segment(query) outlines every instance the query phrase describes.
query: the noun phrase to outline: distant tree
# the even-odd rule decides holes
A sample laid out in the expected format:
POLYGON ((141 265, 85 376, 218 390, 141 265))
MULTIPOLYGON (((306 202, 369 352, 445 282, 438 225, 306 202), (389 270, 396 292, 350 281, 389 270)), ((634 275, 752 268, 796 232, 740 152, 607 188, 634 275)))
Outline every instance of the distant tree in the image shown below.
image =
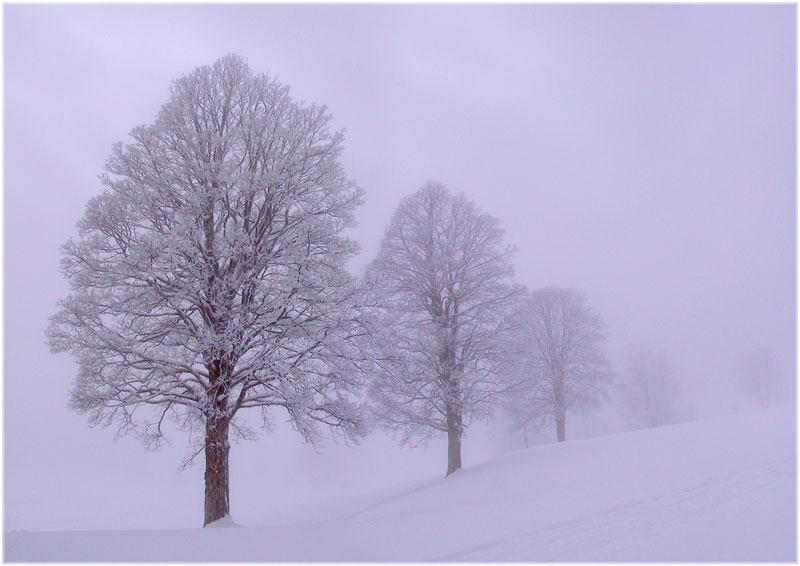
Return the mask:
POLYGON ((665 352, 648 352, 640 350, 630 350, 628 358, 628 374, 623 395, 628 416, 635 427, 659 427, 674 422, 678 414, 678 404, 681 392, 672 361, 665 352))
POLYGON ((507 309, 519 291, 510 284, 513 248, 503 243, 504 232, 496 218, 480 211, 472 201, 462 194, 454 194, 439 183, 428 181, 422 188, 402 201, 385 233, 377 257, 366 270, 365 285, 373 304, 370 336, 376 362, 371 392, 376 418, 383 426, 400 434, 403 442, 413 439, 425 443, 433 434, 446 434, 448 439, 448 476, 461 467, 461 438, 470 421, 487 417, 499 386, 495 370, 506 352, 508 328, 507 309))
POLYGON ((742 392, 757 403, 760 408, 765 409, 775 404, 785 391, 785 386, 776 370, 772 351, 766 348, 760 348, 743 355, 740 362, 738 376, 738 384, 742 392))
POLYGON ((296 429, 309 441, 317 439, 319 422, 355 435, 359 430, 359 414, 352 393, 359 384, 353 361, 352 334, 354 284, 344 266, 357 248, 342 232, 353 223, 353 211, 362 199, 362 190, 346 177, 340 162, 343 134, 329 130, 331 117, 324 107, 293 102, 286 87, 266 74, 254 74, 241 57, 230 55, 173 82, 169 99, 151 125, 134 128, 131 144, 116 144, 101 179, 106 191, 90 200, 79 226, 79 238, 63 246, 62 269, 72 288, 48 330, 52 350, 73 353, 80 367, 71 397, 71 408, 89 415, 92 423, 117 423, 121 434, 133 429, 145 443, 157 446, 163 437, 162 422, 169 417, 191 432, 198 426, 205 440, 205 525, 229 514, 229 432, 247 434, 236 414, 242 409, 259 408, 266 426, 270 407, 284 407, 296 429))
POLYGON ((606 396, 608 384, 612 377, 606 351, 607 331, 602 318, 589 307, 583 294, 573 289, 546 288, 534 292, 521 301, 514 315, 516 332, 516 338, 511 348, 515 353, 515 360, 507 377, 511 385, 508 391, 506 406, 513 419, 513 428, 555 426, 557 440, 562 443, 566 438, 566 416, 573 409, 587 411, 596 407, 606 396))

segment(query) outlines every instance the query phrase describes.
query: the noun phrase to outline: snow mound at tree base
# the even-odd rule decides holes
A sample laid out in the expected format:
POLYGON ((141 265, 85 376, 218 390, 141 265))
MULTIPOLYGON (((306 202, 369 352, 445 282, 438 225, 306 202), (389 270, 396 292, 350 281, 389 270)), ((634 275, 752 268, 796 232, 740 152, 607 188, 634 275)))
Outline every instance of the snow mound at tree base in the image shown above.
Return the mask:
POLYGON ((517 452, 389 496, 382 494, 342 506, 340 514, 326 512, 327 519, 317 521, 311 511, 303 523, 266 527, 136 531, 14 532, 5 534, 5 561, 134 561, 247 562, 326 561, 443 561, 586 562, 590 561, 793 562, 796 558, 796 488, 795 415, 793 407, 780 407, 773 410, 535 447, 517 452))
POLYGON ((225 516, 213 522, 206 525, 205 528, 236 528, 241 526, 234 522, 230 515, 225 515, 225 516))

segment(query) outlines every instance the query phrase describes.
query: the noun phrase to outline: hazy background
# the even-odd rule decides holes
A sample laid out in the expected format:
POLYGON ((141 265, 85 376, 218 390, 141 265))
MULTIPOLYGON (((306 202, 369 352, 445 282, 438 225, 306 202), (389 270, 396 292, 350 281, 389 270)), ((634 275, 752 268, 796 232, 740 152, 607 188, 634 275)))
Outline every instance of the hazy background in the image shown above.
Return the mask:
MULTIPOLYGON (((42 332, 68 288, 59 273, 59 248, 72 234, 87 200, 102 189, 96 178, 112 146, 138 124, 149 123, 167 96, 170 81, 231 51, 245 56, 254 70, 277 74, 297 98, 328 105, 346 134, 345 168, 366 189, 367 203, 357 213, 362 252, 352 267, 357 271, 375 255, 381 234, 400 199, 431 177, 466 193, 503 222, 509 241, 518 246, 517 279, 532 288, 553 284, 580 288, 609 324, 611 358, 621 373, 630 343, 671 352, 697 418, 742 410, 731 389, 741 353, 766 345, 784 376, 795 377, 796 150, 795 145, 795 6, 633 6, 39 6, 5 5, 4 378, 5 529, 198 527, 202 516, 202 461, 183 472, 177 470, 187 451, 183 435, 159 453, 146 453, 132 437, 113 442, 113 430, 91 429, 65 406, 76 366, 68 355, 50 355, 42 332)), ((443 441, 422 450, 400 449, 380 434, 355 449, 329 442, 319 455, 285 425, 256 442, 236 444, 232 450, 232 515, 238 522, 280 520, 282 507, 444 474, 446 461, 443 441)), ((502 423, 470 430, 464 444, 465 467, 484 460, 510 446, 502 423)), ((568 438, 617 430, 613 409, 583 422, 567 424, 568 438)))

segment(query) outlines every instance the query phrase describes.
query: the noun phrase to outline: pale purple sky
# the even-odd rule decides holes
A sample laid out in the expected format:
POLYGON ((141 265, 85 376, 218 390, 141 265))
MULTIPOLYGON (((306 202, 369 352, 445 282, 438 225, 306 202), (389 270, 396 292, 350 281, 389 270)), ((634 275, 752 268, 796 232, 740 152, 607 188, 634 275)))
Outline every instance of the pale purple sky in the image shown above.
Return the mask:
MULTIPOLYGON (((611 357, 620 372, 629 344, 669 350, 702 415, 729 410, 728 388, 742 353, 763 346, 771 347, 782 372, 794 376, 796 218, 795 5, 724 5, 304 6, 280 5, 200 6, 5 5, 5 37, 5 528, 146 527, 155 508, 163 525, 194 526, 202 505, 202 469, 174 472, 186 450, 183 436, 174 437, 174 446, 157 455, 146 453, 131 438, 113 444, 111 431, 89 430, 82 417, 67 412, 65 399, 76 368, 68 355, 50 355, 42 332, 67 288, 58 271, 59 246, 71 236, 87 200, 102 189, 96 178, 112 146, 138 124, 150 122, 167 96, 170 81, 231 51, 245 56, 254 70, 275 73, 297 98, 328 105, 346 134, 345 168, 366 190, 367 202, 357 213, 362 250, 354 269, 372 259, 384 228, 400 199, 431 177, 464 192, 502 220, 510 241, 518 246, 517 279, 531 288, 554 285, 580 288, 609 324, 611 357)), ((378 437, 357 450, 333 446, 320 456, 283 428, 276 435, 233 447, 233 516, 249 487, 259 486, 266 505, 379 484, 376 474, 398 481, 439 473, 443 459, 439 444, 424 451, 398 451, 378 437)), ((466 439, 465 466, 487 455, 466 439)))

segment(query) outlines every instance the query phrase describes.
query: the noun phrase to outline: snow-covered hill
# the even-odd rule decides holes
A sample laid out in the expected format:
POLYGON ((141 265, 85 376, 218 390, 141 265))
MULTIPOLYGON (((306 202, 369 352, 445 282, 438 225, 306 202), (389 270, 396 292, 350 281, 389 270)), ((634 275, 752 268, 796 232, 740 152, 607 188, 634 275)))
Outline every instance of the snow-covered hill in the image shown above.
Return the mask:
POLYGON ((234 528, 182 530, 5 533, 6 561, 426 561, 794 561, 796 557, 796 505, 795 424, 793 408, 784 407, 770 411, 536 447, 458 472, 454 476, 305 511, 277 525, 234 528))

